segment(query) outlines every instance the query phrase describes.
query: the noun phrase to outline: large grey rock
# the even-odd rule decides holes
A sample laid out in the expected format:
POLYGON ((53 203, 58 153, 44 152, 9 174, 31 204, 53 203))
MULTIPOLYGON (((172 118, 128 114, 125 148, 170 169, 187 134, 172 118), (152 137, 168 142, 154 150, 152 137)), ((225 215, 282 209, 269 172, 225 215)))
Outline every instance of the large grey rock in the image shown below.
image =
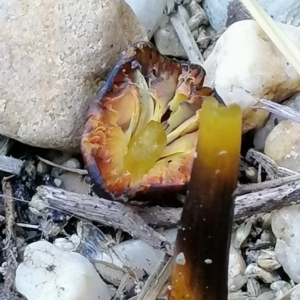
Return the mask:
POLYGON ((103 78, 120 57, 121 51, 126 49, 133 41, 147 38, 146 32, 140 24, 129 6, 122 0, 11 0, 1 2, 0 19, 0 134, 4 135, 31 145, 69 151, 79 150, 79 142, 89 103, 98 89, 99 80, 103 78))
MULTIPOLYGON (((221 30, 235 22, 241 20, 249 19, 250 15, 241 3, 240 0, 203 0, 203 6, 207 14, 209 20, 213 28, 217 31, 221 30)), ((298 0, 284 0, 286 1, 278 0, 257 0, 262 6, 270 16, 272 16, 275 20, 283 23, 290 24, 296 26, 300 26, 300 5, 298 0)))

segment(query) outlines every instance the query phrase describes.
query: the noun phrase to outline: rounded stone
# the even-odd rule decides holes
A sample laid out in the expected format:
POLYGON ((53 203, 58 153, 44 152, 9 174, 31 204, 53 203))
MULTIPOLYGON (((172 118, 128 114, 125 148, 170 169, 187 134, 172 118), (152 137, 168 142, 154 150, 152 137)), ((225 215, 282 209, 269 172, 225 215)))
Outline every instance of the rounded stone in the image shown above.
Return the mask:
POLYGON ((122 51, 126 49, 132 42, 143 39, 147 39, 146 31, 141 26, 130 7, 122 0, 14 0, 1 2, 0 23, 0 134, 37 147, 50 148, 69 151, 79 151, 79 143, 88 105, 98 90, 100 82, 112 68, 120 57, 122 51))

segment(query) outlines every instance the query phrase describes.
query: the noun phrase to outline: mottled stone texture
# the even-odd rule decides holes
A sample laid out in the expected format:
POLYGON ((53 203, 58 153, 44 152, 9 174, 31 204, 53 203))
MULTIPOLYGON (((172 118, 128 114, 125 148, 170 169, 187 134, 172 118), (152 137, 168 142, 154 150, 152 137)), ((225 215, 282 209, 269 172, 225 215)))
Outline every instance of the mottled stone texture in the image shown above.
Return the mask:
POLYGON ((12 0, 0 2, 0 134, 4 135, 34 146, 52 148, 69 151, 77 151, 88 105, 98 89, 99 83, 120 57, 121 51, 125 49, 134 41, 148 38, 146 33, 127 4, 122 0, 12 0))
MULTIPOLYGON (((203 0, 203 7, 206 12, 211 25, 216 31, 222 30, 235 22, 251 18, 247 10, 241 3, 239 0, 203 0)), ((296 26, 300 26, 300 2, 297 0, 257 0, 258 2, 274 20, 287 24, 290 24, 296 26)))

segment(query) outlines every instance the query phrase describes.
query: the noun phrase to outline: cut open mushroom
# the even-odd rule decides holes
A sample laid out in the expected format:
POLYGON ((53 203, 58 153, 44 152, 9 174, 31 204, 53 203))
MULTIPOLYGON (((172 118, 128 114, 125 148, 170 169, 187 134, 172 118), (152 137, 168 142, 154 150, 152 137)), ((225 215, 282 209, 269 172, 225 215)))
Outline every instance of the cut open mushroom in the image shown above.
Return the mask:
POLYGON ((131 198, 137 194, 150 191, 175 190, 182 188, 189 182, 197 141, 198 115, 204 98, 213 95, 212 89, 203 86, 205 72, 200 66, 179 62, 160 55, 156 49, 150 44, 145 42, 139 42, 129 49, 112 71, 97 98, 90 107, 81 142, 81 149, 88 171, 97 188, 98 195, 102 196, 101 191, 104 191, 114 199, 119 198, 131 198))

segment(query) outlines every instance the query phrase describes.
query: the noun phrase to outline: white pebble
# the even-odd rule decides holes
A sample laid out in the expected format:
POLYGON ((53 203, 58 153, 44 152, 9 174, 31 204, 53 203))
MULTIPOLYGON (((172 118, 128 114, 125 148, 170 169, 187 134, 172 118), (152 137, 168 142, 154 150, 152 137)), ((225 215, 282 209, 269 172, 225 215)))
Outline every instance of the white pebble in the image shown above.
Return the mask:
POLYGON ((75 169, 80 169, 81 167, 80 162, 75 158, 71 158, 69 159, 62 164, 64 166, 68 168, 75 169))
POLYGON ((58 178, 55 178, 54 181, 54 183, 56 187, 60 187, 62 184, 62 180, 58 178))
POLYGON ((246 264, 240 252, 231 245, 230 248, 229 266, 228 281, 228 287, 230 292, 235 292, 241 289, 241 288, 247 281, 247 277, 246 279, 245 274, 246 264))
POLYGON ((176 256, 176 263, 180 265, 185 265, 186 262, 184 253, 182 252, 180 253, 176 256))
POLYGON ((97 273, 91 262, 83 256, 77 253, 63 251, 49 242, 43 241, 38 241, 27 246, 24 255, 24 260, 17 269, 16 276, 16 289, 29 300, 43 299, 44 300, 73 300, 86 299, 87 295, 89 300, 110 300, 111 297, 109 289, 97 273))
POLYGON ((276 255, 279 262, 282 266, 284 270, 295 283, 300 283, 300 269, 299 265, 300 259, 300 230, 299 232, 300 224, 300 205, 295 205, 293 206, 285 207, 273 213, 272 218, 272 229, 274 234, 277 239, 275 249, 276 255))

